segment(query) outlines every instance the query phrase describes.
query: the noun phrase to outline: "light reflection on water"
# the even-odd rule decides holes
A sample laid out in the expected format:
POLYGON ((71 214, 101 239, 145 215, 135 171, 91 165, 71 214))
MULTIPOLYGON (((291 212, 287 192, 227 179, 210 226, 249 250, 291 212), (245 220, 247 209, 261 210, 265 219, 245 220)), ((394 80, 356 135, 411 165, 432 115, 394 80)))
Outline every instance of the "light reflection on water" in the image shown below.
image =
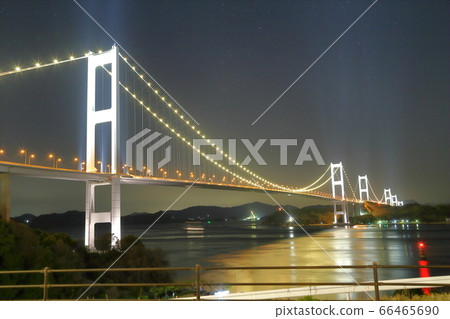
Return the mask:
MULTIPOLYGON (((206 266, 236 267, 241 266, 276 266, 359 265, 369 265, 373 262, 384 265, 417 265, 420 259, 417 243, 418 239, 427 241, 427 259, 430 264, 450 264, 450 257, 447 246, 450 238, 450 227, 446 225, 431 225, 402 227, 364 228, 348 228, 308 229, 316 241, 306 236, 300 228, 290 229, 262 226, 249 223, 229 223, 208 224, 203 233, 193 238, 178 226, 170 225, 161 225, 143 236, 144 244, 150 247, 159 246, 165 250, 172 267, 191 267, 197 263, 206 266)), ((212 282, 352 282, 353 278, 358 281, 373 281, 373 269, 345 269, 322 270, 243 270, 204 272, 202 279, 212 282)), ((380 269, 379 274, 380 280, 414 277, 420 276, 419 269, 380 269)), ((245 291, 267 289, 275 287, 262 287, 241 286, 232 288, 233 291, 245 291)), ((447 274, 450 272, 431 269, 431 275, 447 274)))

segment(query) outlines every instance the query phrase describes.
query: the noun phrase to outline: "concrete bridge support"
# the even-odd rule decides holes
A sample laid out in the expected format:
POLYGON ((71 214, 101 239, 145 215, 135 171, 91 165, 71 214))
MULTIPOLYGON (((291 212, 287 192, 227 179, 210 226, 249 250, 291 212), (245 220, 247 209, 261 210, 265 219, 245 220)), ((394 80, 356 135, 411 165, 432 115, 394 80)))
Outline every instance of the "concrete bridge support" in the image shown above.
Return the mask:
POLYGON ((10 177, 9 173, 0 173, 0 219, 8 222, 10 219, 10 177))
POLYGON ((333 201, 334 211, 334 224, 338 224, 338 216, 342 215, 343 216, 343 220, 342 223, 347 224, 349 223, 347 202, 342 201, 335 201, 334 203, 333 201))
MULTIPOLYGON (((95 134, 96 126, 103 123, 111 123, 111 169, 110 173, 115 174, 119 173, 120 153, 120 109, 119 86, 119 55, 117 46, 113 46, 111 50, 103 53, 95 54, 91 54, 88 58, 88 79, 87 102, 87 134, 86 151, 86 172, 96 172, 96 141, 95 134), (111 98, 110 105, 96 105, 96 86, 97 82, 96 73, 97 68, 101 68, 110 65, 111 87, 111 98)), ((100 223, 111 223, 111 234, 112 232, 111 246, 114 247, 121 238, 121 228, 120 187, 120 176, 114 174, 108 182, 87 181, 86 188, 85 239, 85 245, 94 250, 95 248, 95 224, 100 223), (104 186, 111 185, 111 208, 109 212, 95 212, 95 190, 97 186, 104 186)), ((103 174, 102 168, 100 169, 103 174)))
POLYGON ((121 237, 121 203, 120 180, 120 176, 116 175, 112 176, 110 181, 105 182, 87 181, 86 184, 86 201, 85 224, 85 245, 89 247, 90 250, 95 250, 95 224, 100 223, 110 223, 112 236, 111 239, 111 247, 116 246, 121 237), (107 212, 95 212, 95 191, 97 186, 111 186, 111 209, 107 212))

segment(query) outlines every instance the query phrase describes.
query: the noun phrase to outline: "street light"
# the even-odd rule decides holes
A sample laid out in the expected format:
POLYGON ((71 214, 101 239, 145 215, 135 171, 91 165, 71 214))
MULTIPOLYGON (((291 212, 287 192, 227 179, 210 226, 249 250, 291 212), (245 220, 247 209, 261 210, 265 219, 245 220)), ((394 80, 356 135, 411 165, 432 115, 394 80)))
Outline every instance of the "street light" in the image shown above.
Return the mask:
POLYGON ((48 158, 52 160, 52 167, 55 168, 56 168, 56 158, 54 154, 49 154, 48 158))
POLYGON ((76 170, 80 170, 81 171, 79 160, 76 156, 74 159, 76 170))
POLYGON ((33 155, 32 153, 29 157, 29 163, 27 164, 31 165, 31 159, 34 159, 35 157, 34 153, 33 155))
POLYGON ((21 149, 20 152, 20 154, 24 155, 24 162, 26 165, 27 161, 26 158, 27 160, 27 153, 25 149, 21 149))
POLYGON ((97 163, 98 165, 99 163, 99 170, 102 174, 103 172, 103 165, 102 161, 98 160, 97 163))
POLYGON ((59 158, 56 160, 55 167, 56 169, 58 165, 58 163, 62 162, 62 160, 63 159, 59 158))

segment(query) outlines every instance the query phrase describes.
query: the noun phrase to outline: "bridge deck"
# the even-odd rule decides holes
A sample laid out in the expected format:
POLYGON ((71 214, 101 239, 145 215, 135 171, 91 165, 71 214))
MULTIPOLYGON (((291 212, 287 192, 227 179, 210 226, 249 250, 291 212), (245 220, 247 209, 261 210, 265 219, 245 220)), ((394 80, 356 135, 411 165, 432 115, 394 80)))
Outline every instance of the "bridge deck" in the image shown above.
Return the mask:
MULTIPOLYGON (((8 173, 13 175, 30 177, 48 179, 66 180, 71 181, 92 181, 105 182, 111 179, 114 174, 106 173, 99 173, 85 172, 76 170, 30 165, 0 161, 0 173, 8 173)), ((270 193, 281 193, 311 197, 332 200, 337 200, 329 196, 323 194, 291 192, 278 189, 265 189, 255 186, 209 182, 198 180, 193 187, 211 189, 221 189, 241 191, 245 191, 262 192, 266 191, 270 193)), ((191 185, 194 181, 190 180, 163 178, 151 176, 148 177, 125 174, 117 174, 121 176, 120 180, 121 184, 155 185, 166 186, 181 186, 183 187, 191 185)), ((346 201, 352 202, 348 198, 346 201)))

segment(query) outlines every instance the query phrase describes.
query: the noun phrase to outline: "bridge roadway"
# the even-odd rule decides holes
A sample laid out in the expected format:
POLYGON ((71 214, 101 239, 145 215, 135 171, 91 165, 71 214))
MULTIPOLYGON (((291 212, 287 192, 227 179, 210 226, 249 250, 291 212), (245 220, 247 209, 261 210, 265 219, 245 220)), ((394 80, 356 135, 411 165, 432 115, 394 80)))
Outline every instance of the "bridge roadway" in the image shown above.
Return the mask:
MULTIPOLYGON (((126 174, 96 173, 60 168, 55 168, 0 161, 0 173, 7 173, 11 175, 30 177, 37 178, 85 182, 90 181, 105 182, 111 179, 115 175, 120 175, 120 184, 126 184, 143 185, 147 184, 151 185, 168 186, 181 186, 185 187, 192 184, 194 180, 189 180, 165 178, 151 176, 147 177, 126 174)), ((193 187, 211 189, 265 192, 262 188, 256 186, 209 182, 198 180, 193 187)), ((331 200, 336 200, 329 194, 318 192, 305 192, 303 193, 293 192, 277 189, 266 189, 264 190, 271 193, 282 193, 296 195, 301 195, 305 196, 331 200)), ((345 200, 349 202, 353 202, 350 198, 345 200)))

